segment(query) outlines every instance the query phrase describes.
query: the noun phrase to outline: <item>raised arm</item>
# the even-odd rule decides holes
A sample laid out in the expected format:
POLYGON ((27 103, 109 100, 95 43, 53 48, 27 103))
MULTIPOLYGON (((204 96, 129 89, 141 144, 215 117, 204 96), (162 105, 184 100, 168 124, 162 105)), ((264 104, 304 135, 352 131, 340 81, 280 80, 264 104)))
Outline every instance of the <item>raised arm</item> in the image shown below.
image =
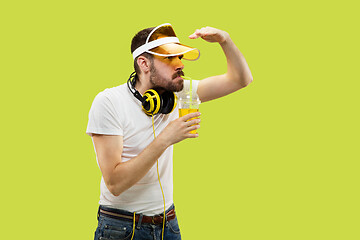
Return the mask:
POLYGON ((227 71, 224 75, 212 76, 204 79, 199 82, 197 93, 201 101, 204 102, 225 96, 226 95, 236 91, 246 86, 251 83, 253 79, 249 68, 244 57, 240 51, 232 40, 227 32, 215 28, 209 27, 198 29, 193 34, 188 37, 191 39, 195 39, 200 37, 206 41, 211 42, 218 42, 222 48, 226 57, 227 61, 227 71))

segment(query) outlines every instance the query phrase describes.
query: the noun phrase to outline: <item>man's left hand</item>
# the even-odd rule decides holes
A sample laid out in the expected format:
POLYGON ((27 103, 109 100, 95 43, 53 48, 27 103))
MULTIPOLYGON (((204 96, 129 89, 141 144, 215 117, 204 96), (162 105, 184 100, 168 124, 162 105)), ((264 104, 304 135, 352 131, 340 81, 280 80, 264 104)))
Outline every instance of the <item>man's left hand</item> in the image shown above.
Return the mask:
POLYGON ((209 27, 204 27, 206 28, 197 29, 193 34, 188 37, 191 39, 196 39, 200 37, 205 40, 209 42, 215 42, 222 43, 229 39, 230 37, 228 33, 224 31, 215 28, 209 27))

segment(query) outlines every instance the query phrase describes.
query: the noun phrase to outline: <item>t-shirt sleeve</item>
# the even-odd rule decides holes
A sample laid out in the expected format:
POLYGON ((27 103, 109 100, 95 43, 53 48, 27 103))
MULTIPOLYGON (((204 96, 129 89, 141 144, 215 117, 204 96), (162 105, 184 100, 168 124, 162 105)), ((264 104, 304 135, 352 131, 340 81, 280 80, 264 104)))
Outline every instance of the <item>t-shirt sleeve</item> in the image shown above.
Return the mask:
POLYGON ((115 109, 111 101, 107 95, 103 92, 100 92, 95 98, 92 104, 89 114, 89 118, 87 127, 86 132, 91 137, 93 133, 97 134, 112 135, 123 135, 123 129, 119 118, 116 113, 115 109))

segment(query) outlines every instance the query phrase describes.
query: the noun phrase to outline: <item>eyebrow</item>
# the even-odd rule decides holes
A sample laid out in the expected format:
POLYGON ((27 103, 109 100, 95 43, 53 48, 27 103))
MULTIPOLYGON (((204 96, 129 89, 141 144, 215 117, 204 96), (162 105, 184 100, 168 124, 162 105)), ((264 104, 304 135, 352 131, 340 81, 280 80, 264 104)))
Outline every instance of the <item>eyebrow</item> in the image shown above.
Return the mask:
POLYGON ((177 58, 178 57, 183 58, 184 55, 182 54, 183 55, 169 56, 165 57, 164 55, 164 58, 177 58))

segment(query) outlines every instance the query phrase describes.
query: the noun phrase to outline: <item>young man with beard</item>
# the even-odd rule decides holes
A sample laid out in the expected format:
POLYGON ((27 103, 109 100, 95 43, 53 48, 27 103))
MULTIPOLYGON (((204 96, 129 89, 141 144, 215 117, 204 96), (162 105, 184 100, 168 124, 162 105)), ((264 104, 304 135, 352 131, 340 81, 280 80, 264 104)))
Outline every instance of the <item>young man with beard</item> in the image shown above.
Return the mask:
MULTIPOLYGON (((185 90, 189 90, 190 82, 183 79, 184 73, 182 59, 195 60, 199 57, 199 50, 180 44, 171 25, 166 23, 154 28, 148 28, 141 31, 134 36, 131 46, 136 74, 132 74, 127 84, 104 90, 95 97, 89 115, 89 123, 86 131, 92 138, 98 162, 102 175, 100 187, 101 191, 98 216, 98 226, 95 233, 95 239, 161 239, 181 239, 180 232, 173 204, 173 183, 172 168, 173 144, 188 138, 196 138, 199 134, 193 134, 189 132, 199 128, 200 113, 191 113, 179 118, 178 109, 173 95, 185 90), (156 111, 154 105, 160 105, 161 100, 163 105, 156 111), (157 136, 154 140, 154 129, 157 136), (160 188, 158 178, 162 184, 160 188)), ((218 98, 238 90, 248 85, 252 80, 252 76, 244 57, 231 39, 228 33, 218 29, 207 27, 195 31, 189 38, 195 39, 200 37, 206 41, 219 43, 223 50, 227 60, 227 72, 222 75, 210 77, 200 81, 192 81, 193 94, 197 94, 202 102, 218 98)))

